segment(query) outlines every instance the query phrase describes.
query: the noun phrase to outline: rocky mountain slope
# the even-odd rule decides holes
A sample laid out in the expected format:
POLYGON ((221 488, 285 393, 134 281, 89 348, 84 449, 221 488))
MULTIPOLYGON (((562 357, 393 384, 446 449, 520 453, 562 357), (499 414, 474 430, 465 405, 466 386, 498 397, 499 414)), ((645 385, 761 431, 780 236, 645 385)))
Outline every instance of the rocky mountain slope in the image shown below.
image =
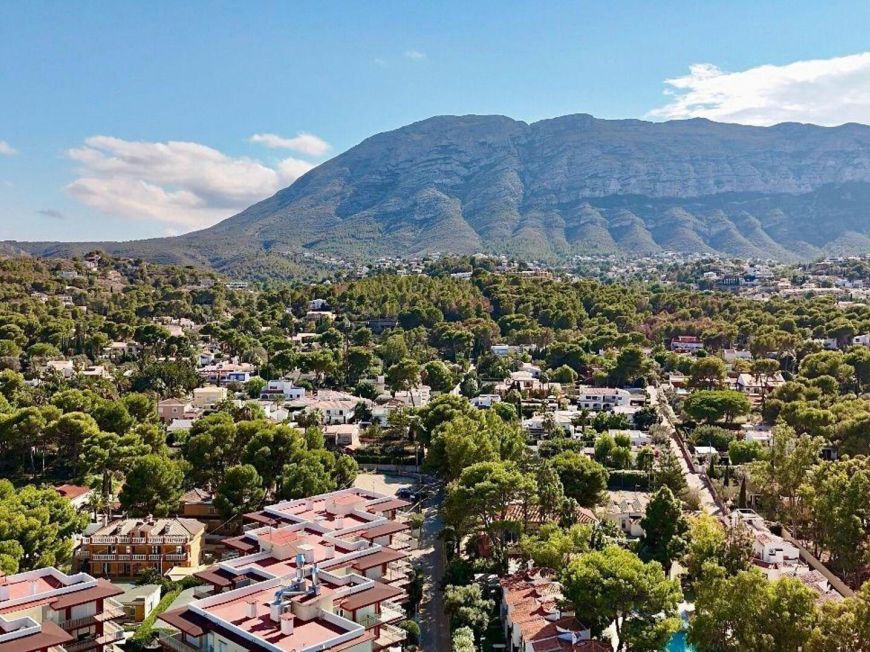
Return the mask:
MULTIPOLYGON (((530 257, 557 257, 574 253, 718 252, 746 257, 809 258, 829 253, 870 252, 870 127, 853 124, 832 128, 787 123, 767 128, 722 124, 701 120, 653 123, 636 120, 600 120, 587 115, 572 115, 528 124, 501 116, 439 116, 372 137, 304 175, 291 186, 208 229, 179 237, 123 243, 98 243, 109 251, 164 261, 205 263, 226 271, 250 265, 252 259, 280 266, 284 252, 312 250, 353 258, 431 252, 498 252, 530 257)), ((95 246, 48 243, 14 243, 33 253, 70 253, 95 246)))

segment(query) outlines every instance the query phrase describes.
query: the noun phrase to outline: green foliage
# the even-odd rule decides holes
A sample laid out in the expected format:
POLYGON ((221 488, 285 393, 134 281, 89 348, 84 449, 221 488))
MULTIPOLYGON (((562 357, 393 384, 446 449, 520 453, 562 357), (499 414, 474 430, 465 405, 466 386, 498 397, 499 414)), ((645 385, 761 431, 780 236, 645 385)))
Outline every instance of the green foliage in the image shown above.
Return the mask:
POLYGON ((582 614, 596 636, 614 622, 617 649, 662 649, 668 639, 681 627, 676 608, 682 597, 678 581, 667 579, 661 565, 656 561, 645 563, 633 553, 615 545, 610 545, 601 550, 588 552, 571 561, 564 573, 563 579, 565 599, 574 605, 576 612, 582 614))

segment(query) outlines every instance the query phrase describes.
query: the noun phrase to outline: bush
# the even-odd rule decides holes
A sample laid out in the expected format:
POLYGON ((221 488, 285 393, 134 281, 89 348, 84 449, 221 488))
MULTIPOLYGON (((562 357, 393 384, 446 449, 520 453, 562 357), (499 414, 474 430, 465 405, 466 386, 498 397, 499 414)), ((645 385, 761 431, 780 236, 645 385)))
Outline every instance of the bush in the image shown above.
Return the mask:
POLYGON ((632 470, 610 470, 607 485, 608 490, 637 490, 641 491, 650 489, 650 474, 644 471, 632 470))

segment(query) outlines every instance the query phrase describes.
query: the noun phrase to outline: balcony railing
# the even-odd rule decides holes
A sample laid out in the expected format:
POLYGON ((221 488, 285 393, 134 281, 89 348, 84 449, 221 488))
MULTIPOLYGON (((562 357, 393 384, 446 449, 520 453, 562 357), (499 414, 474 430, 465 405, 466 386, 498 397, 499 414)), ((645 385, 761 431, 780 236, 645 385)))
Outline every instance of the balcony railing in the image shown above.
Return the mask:
POLYGON ((361 617, 358 623, 367 629, 377 626, 386 626, 391 623, 401 620, 405 618, 405 612, 401 606, 388 601, 383 601, 380 605, 381 609, 379 613, 365 615, 361 617))
POLYGON ((199 648, 192 646, 181 639, 181 634, 176 633, 172 635, 166 634, 160 634, 160 643, 177 652, 199 652, 199 648))
POLYGON ((388 624, 383 624, 380 629, 380 633, 376 642, 377 646, 382 648, 398 644, 405 640, 407 636, 407 632, 401 628, 388 624))

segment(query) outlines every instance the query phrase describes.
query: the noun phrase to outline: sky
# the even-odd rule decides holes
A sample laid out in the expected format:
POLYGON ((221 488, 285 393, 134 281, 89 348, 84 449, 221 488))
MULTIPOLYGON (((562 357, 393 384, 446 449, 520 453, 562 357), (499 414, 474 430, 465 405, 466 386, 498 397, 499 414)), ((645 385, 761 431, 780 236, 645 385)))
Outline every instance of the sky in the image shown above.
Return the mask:
POLYGON ((570 113, 589 113, 602 118, 682 119, 699 116, 721 121, 761 125, 792 121, 834 125, 851 122, 870 123, 870 2, 703 0, 532 2, 493 1, 313 2, 57 2, 6 0, 0 4, 0 240, 121 240, 172 235, 207 227, 286 186, 309 169, 374 134, 439 114, 501 114, 529 122, 570 113))

